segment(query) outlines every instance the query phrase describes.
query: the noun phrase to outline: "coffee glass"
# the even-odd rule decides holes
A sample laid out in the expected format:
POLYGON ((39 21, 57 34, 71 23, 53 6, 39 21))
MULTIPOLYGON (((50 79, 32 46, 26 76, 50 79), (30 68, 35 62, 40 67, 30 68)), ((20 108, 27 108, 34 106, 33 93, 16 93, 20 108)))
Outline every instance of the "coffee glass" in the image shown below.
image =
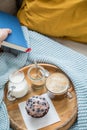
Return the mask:
POLYGON ((69 83, 69 79, 68 78, 65 74, 58 72, 52 74, 47 78, 46 83, 46 87, 48 91, 48 95, 53 98, 56 96, 60 96, 63 95, 68 92, 69 87, 70 87, 69 83))

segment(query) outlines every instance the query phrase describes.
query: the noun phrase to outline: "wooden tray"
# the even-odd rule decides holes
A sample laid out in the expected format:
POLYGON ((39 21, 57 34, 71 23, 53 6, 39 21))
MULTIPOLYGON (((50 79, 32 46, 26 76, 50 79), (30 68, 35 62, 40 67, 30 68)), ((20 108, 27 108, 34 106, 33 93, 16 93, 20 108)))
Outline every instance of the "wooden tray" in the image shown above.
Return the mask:
MULTIPOLYGON (((41 130, 56 130, 54 129, 63 130, 68 130, 75 121, 77 116, 77 101, 76 94, 72 83, 70 80, 70 90, 73 97, 72 99, 67 98, 67 96, 63 98, 62 99, 57 97, 56 99, 51 99, 60 117, 61 121, 57 123, 51 125, 40 129, 41 130)), ((6 98, 7 92, 7 85, 5 88, 5 95, 4 100, 6 104, 10 120, 12 128, 14 128, 16 130, 27 130, 27 129, 24 123, 22 116, 18 107, 18 103, 25 101, 30 97, 33 95, 37 95, 36 94, 40 95, 46 92, 45 86, 43 89, 37 90, 31 90, 31 93, 29 93, 25 96, 23 98, 17 99, 16 100, 12 102, 8 101, 7 96, 6 98)), ((65 73, 61 71, 61 69, 53 65, 47 64, 39 64, 42 66, 46 69, 51 73, 58 72, 60 72, 65 73)), ((30 82, 27 76, 27 72, 29 68, 32 65, 28 65, 30 66, 27 66, 21 69, 20 70, 24 72, 26 80, 27 80, 28 84, 30 84, 30 82)))

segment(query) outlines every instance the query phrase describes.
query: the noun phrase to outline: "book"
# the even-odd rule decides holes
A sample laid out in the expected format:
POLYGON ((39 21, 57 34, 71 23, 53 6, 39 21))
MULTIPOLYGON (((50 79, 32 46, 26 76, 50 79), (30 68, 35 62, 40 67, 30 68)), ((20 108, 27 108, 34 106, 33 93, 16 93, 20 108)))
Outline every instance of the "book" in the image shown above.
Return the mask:
MULTIPOLYGON (((11 15, 11 14, 0 11, 0 28, 10 28, 12 31, 12 33, 8 35, 8 37, 2 42, 2 46, 4 46, 18 50, 25 52, 29 52, 31 49, 30 44, 29 46, 29 41, 28 43, 23 32, 20 22, 16 16, 11 15)), ((25 29, 26 32, 28 29, 25 29)))

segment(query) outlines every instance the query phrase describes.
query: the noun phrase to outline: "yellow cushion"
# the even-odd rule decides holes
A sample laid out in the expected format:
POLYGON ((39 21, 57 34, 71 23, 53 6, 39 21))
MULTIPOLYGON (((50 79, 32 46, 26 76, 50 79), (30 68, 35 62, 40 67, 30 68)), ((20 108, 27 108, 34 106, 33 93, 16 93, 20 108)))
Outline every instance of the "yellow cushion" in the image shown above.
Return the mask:
POLYGON ((41 33, 50 36, 59 37, 63 37, 71 39, 77 41, 87 43, 87 0, 47 0, 23 0, 22 6, 21 6, 20 10, 19 10, 17 15, 21 23, 22 24, 26 26, 30 29, 41 33))

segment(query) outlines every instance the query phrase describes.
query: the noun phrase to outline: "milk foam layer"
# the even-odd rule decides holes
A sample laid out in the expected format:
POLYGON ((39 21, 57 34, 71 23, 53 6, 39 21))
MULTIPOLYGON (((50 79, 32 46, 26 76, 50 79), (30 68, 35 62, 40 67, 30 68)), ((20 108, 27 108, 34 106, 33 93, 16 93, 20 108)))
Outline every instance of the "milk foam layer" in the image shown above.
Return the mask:
POLYGON ((48 77, 46 81, 46 86, 49 91, 55 93, 62 93, 66 91, 69 87, 69 80, 66 75, 65 75, 62 73, 54 73, 48 77))

